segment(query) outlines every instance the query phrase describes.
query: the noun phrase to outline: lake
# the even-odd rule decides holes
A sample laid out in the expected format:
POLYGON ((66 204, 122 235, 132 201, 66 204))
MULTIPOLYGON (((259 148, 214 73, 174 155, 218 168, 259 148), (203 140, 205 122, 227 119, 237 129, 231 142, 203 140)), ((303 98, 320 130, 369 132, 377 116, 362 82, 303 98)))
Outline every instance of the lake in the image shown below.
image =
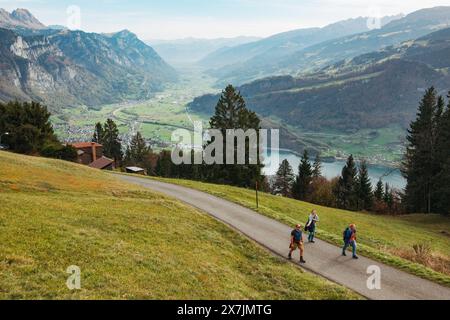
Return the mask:
MULTIPOLYGON (((397 189, 404 189, 406 185, 406 181, 399 170, 391 167, 380 165, 369 165, 369 177, 375 186, 381 177, 384 182, 397 189)), ((322 175, 327 178, 330 179, 341 175, 342 170, 345 165, 345 161, 338 160, 332 163, 322 163, 322 175)), ((279 151, 280 163, 284 160, 287 159, 297 175, 298 172, 298 167, 300 163, 300 157, 292 152, 286 151, 279 151)), ((276 154, 272 154, 266 161, 264 171, 264 175, 275 175, 279 167, 279 163, 271 163, 271 159, 273 160, 276 158, 276 154)))

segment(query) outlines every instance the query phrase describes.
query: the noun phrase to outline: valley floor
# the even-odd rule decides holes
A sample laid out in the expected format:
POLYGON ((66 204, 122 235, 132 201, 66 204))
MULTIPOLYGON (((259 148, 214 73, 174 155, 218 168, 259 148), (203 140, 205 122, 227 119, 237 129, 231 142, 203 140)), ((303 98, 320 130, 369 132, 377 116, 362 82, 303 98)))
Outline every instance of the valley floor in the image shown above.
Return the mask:
POLYGON ((208 93, 216 93, 220 90, 212 88, 214 80, 204 74, 196 67, 180 69, 181 77, 178 83, 168 85, 164 91, 157 93, 147 101, 135 101, 91 108, 84 107, 65 109, 51 118, 60 139, 73 141, 90 139, 96 122, 105 122, 107 118, 113 119, 118 125, 124 142, 127 143, 138 130, 144 137, 152 141, 153 147, 157 149, 171 145, 171 135, 174 130, 181 128, 193 131, 194 127, 193 121, 203 121, 206 127, 209 120, 206 115, 196 114, 187 109, 186 105, 196 97, 208 93))
MULTIPOLYGON (((93 108, 82 107, 66 109, 60 111, 52 117, 52 122, 58 135, 62 140, 77 141, 90 140, 96 122, 105 122, 107 118, 111 118, 118 124, 122 137, 123 142, 127 143, 136 132, 140 131, 144 137, 152 141, 153 147, 157 149, 165 148, 171 146, 171 136, 173 131, 180 128, 193 130, 193 121, 202 121, 206 129, 210 120, 208 115, 194 112, 185 106, 197 97, 209 93, 217 94, 220 90, 214 87, 215 79, 205 74, 201 68, 195 67, 184 67, 179 70, 181 79, 178 83, 168 85, 164 91, 156 94, 146 101, 132 101, 112 105, 100 106, 93 108)), ((367 158, 370 163, 392 166, 398 166, 403 153, 406 130, 398 127, 383 128, 375 130, 363 130, 353 133, 329 132, 326 127, 320 132, 306 132, 298 128, 286 125, 280 119, 270 118, 271 125, 278 127, 282 126, 300 141, 288 147, 297 152, 302 151, 303 145, 313 150, 319 150, 323 156, 345 158, 352 153, 358 158, 367 158)))

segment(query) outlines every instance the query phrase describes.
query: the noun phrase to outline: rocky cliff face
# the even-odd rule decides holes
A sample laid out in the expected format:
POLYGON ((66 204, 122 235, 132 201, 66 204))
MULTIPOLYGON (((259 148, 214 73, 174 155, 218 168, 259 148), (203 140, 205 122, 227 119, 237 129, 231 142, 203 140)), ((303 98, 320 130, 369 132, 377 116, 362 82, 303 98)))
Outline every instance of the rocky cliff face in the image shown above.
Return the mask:
POLYGON ((154 92, 159 90, 166 83, 176 79, 175 71, 169 66, 149 47, 143 44, 132 34, 125 35, 121 33, 109 36, 80 32, 62 31, 51 36, 21 36, 10 30, 0 29, 0 100, 4 101, 13 99, 41 101, 53 108, 80 105, 94 106, 122 101, 128 99, 145 99, 154 92))
MULTIPOLYGON (((132 32, 124 31, 108 35, 65 30, 40 31, 36 33, 36 29, 26 29, 34 32, 23 32, 23 30, 0 28, 0 101, 7 101, 12 99, 41 101, 54 109, 79 105, 96 106, 131 99, 143 99, 162 88, 165 83, 177 80, 175 71, 163 61, 153 49, 142 42, 132 32)), ((35 21, 24 13, 13 14, 25 21, 38 25, 35 21)))
POLYGON ((40 29, 46 29, 46 26, 33 16, 28 10, 24 9, 20 9, 14 10, 11 14, 5 10, 0 8, 0 27, 5 28, 12 29, 17 28, 40 29))

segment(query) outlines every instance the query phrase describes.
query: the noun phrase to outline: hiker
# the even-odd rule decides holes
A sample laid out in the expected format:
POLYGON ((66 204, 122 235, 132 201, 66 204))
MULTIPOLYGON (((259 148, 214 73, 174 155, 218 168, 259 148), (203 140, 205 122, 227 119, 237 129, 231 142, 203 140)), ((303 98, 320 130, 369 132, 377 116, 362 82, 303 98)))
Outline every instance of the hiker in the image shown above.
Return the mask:
POLYGON ((306 262, 303 257, 304 253, 304 247, 303 236, 302 227, 299 223, 291 233, 291 238, 290 251, 288 256, 291 261, 292 259, 292 254, 295 250, 299 249, 300 253, 300 263, 306 263, 306 262))
POLYGON ((351 246, 352 247, 353 259, 359 259, 359 258, 356 254, 357 247, 356 238, 356 226, 355 224, 351 224, 344 232, 343 236, 344 244, 342 255, 346 257, 346 251, 349 246, 351 246))
POLYGON ((316 229, 316 224, 320 221, 316 210, 313 210, 309 216, 307 224, 305 230, 308 231, 309 231, 308 242, 311 243, 315 243, 315 239, 314 241, 316 229))

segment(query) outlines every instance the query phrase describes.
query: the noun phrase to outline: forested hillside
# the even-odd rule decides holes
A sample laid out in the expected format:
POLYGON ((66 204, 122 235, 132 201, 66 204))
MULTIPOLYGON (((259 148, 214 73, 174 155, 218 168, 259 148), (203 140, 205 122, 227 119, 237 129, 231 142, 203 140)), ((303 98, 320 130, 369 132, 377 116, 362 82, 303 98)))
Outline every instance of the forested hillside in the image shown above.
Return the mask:
MULTIPOLYGON (((417 102, 423 94, 424 90, 433 85, 437 88, 438 92, 446 92, 450 86, 450 29, 444 29, 413 41, 409 41, 397 46, 389 47, 383 50, 359 56, 349 61, 345 60, 314 73, 298 78, 287 76, 267 78, 244 85, 239 88, 246 100, 250 109, 254 110, 263 117, 277 117, 287 124, 312 130, 337 130, 347 132, 364 128, 379 128, 394 124, 406 128, 415 115, 417 102)), ((194 99, 190 106, 194 110, 210 114, 215 106, 216 96, 208 95, 194 99)))

